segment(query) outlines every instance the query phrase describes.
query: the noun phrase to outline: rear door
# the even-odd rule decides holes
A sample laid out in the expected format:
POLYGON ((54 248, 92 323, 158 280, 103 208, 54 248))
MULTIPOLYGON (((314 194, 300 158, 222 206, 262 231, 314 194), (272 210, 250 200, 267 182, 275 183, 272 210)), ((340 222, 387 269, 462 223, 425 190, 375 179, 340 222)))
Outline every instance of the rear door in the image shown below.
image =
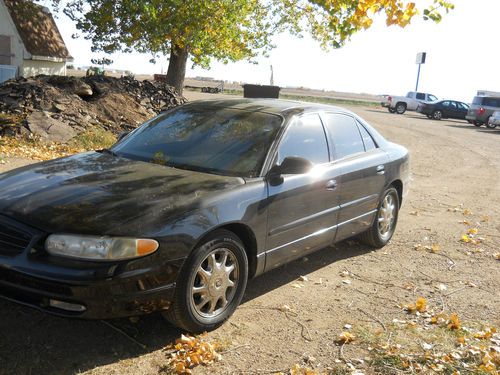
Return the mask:
POLYGON ((331 244, 334 239, 339 208, 339 198, 338 181, 341 171, 338 165, 329 164, 329 149, 324 129, 318 114, 308 114, 293 119, 280 142, 274 164, 281 164, 285 157, 290 156, 301 157, 310 161, 316 165, 310 173, 295 175, 283 175, 283 182, 275 187, 268 183, 268 234, 266 246, 266 271, 297 258, 317 249, 331 244))
POLYGON ((388 161, 388 155, 379 148, 367 130, 352 115, 335 113, 327 113, 322 116, 327 132, 332 154, 336 164, 342 171, 342 175, 339 179, 340 187, 340 211, 338 219, 338 226, 335 241, 341 240, 362 232, 370 227, 374 219, 380 198, 386 183, 385 174, 385 167, 388 161))
POLYGON ((460 102, 456 102, 459 110, 459 117, 456 117, 460 119, 465 119, 466 116, 468 112, 469 108, 469 106, 464 103, 460 102))

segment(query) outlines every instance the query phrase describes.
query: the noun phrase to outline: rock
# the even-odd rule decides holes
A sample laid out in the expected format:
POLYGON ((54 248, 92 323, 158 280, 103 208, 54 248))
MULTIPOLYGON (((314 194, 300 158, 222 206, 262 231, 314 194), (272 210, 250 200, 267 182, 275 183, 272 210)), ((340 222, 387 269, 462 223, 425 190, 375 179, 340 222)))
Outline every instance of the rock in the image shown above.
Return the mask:
POLYGON ((77 84, 75 85, 74 92, 77 95, 83 97, 91 96, 93 95, 93 91, 90 85, 86 84, 86 83, 81 81, 77 81, 77 84))
POLYGON ((51 141, 55 141, 63 143, 68 141, 77 135, 76 131, 69 125, 59 120, 52 118, 45 112, 34 112, 27 119, 29 128, 32 133, 51 141))

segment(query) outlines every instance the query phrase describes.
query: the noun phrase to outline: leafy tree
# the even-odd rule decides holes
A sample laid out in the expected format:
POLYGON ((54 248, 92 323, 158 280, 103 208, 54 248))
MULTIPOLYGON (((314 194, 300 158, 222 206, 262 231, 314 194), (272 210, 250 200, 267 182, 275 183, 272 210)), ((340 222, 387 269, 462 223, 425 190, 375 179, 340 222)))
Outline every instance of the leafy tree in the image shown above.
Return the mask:
POLYGON ((445 0, 434 0, 433 5, 425 9, 418 9, 414 3, 400 0, 191 0, 71 0, 61 5, 59 0, 52 0, 76 23, 77 29, 92 41, 92 51, 110 53, 118 51, 151 53, 156 58, 162 55, 170 55, 166 81, 181 92, 183 85, 188 57, 197 65, 208 67, 213 59, 225 62, 247 59, 251 61, 260 53, 265 54, 274 47, 271 39, 276 33, 285 32, 298 36, 308 33, 325 48, 339 48, 356 32, 370 27, 376 14, 384 14, 388 25, 406 26, 420 12, 423 18, 439 22, 443 14, 454 7, 445 0))

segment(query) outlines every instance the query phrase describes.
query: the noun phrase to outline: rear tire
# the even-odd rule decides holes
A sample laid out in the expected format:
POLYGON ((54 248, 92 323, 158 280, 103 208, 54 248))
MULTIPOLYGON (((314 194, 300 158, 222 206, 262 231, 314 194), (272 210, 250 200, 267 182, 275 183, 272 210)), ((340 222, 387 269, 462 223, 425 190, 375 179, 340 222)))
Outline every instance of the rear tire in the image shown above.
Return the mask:
POLYGON ((244 246, 239 238, 231 232, 226 230, 217 230, 210 235, 189 255, 179 273, 173 303, 170 309, 163 313, 164 317, 174 325, 189 332, 194 333, 213 330, 223 324, 234 312, 241 301, 246 287, 248 275, 248 261, 244 246))
POLYGON ((406 111, 407 107, 406 103, 400 103, 402 102, 398 103, 397 102, 395 109, 398 114, 404 114, 406 111))
POLYGON ((382 248, 389 242, 393 235, 396 227, 400 205, 398 191, 393 187, 391 187, 385 191, 380 201, 374 221, 370 229, 360 235, 360 240, 370 246, 377 248, 382 248))
POLYGON ((396 111, 394 108, 388 107, 388 111, 391 113, 395 113, 396 111))

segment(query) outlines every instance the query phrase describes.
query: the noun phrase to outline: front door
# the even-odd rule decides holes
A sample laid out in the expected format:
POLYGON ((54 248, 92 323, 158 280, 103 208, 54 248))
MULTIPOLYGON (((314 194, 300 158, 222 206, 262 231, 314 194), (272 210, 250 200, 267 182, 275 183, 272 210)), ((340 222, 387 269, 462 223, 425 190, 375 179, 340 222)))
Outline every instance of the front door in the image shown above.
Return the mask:
POLYGON ((268 183, 268 230, 266 260, 266 271, 297 258, 317 249, 331 244, 334 239, 339 208, 339 188, 338 179, 342 172, 338 165, 330 164, 329 152, 324 129, 319 116, 315 113, 293 119, 279 145, 275 164, 281 164, 285 157, 292 156, 301 157, 310 161, 316 165, 308 174, 294 175, 284 175, 282 184, 274 186, 268 183))

